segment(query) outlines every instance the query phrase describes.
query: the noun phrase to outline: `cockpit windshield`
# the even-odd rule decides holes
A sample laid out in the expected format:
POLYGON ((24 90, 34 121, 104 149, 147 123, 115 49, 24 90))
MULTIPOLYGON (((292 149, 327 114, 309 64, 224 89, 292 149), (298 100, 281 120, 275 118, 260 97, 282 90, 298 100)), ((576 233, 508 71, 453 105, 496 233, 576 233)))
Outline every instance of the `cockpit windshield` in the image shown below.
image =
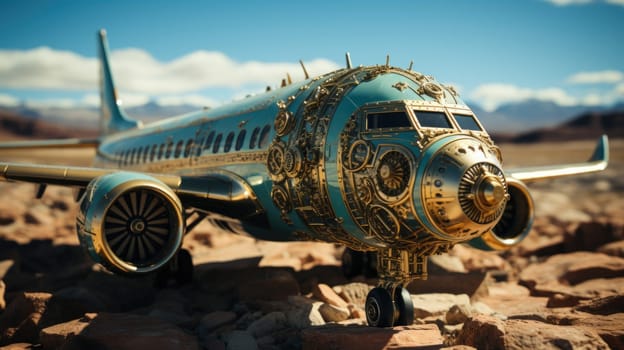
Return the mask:
POLYGON ((376 129, 384 129, 407 128, 413 128, 412 124, 409 117, 405 111, 393 111, 389 112, 383 112, 367 113, 367 130, 376 129))
POLYGON ((421 127, 426 128, 433 128, 452 129, 453 127, 447 116, 444 112, 430 111, 423 111, 415 110, 414 112, 419 123, 421 127))
POLYGON ((482 131, 482 129, 476 121, 474 117, 472 115, 454 114, 454 116, 457 122, 461 129, 465 130, 482 131))

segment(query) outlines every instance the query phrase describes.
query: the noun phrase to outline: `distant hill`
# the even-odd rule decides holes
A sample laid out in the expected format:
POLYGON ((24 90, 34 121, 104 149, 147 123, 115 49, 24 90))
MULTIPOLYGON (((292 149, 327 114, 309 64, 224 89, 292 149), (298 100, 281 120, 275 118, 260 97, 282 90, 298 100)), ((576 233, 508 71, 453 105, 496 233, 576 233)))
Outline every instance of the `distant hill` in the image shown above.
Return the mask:
POLYGON ((594 139, 603 134, 607 134, 611 138, 624 138, 624 111, 613 111, 609 112, 595 112, 583 114, 575 118, 556 127, 544 128, 520 134, 516 136, 509 138, 508 141, 522 143, 552 141, 563 141, 589 139, 594 139))
POLYGON ((92 128, 88 129, 77 127, 70 127, 66 125, 61 125, 35 118, 23 116, 13 112, 0 110, 0 139, 4 140, 33 139, 57 139, 78 137, 85 138, 93 137, 98 135, 97 129, 92 128))

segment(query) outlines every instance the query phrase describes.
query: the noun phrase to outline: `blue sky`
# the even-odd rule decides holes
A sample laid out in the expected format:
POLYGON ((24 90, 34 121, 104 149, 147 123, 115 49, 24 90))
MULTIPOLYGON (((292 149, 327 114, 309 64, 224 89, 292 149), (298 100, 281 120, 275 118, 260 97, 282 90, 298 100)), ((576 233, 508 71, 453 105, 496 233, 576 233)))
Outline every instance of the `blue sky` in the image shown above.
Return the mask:
POLYGON ((265 2, 255 1, 41 1, 24 0, 0 2, 0 104, 21 103, 51 105, 97 104, 95 32, 106 27, 112 52, 113 70, 125 103, 132 105, 152 100, 173 104, 180 103, 217 104, 261 90, 267 85, 276 86, 287 72, 297 78, 301 77, 298 60, 303 59, 311 71, 318 74, 344 65, 344 52, 349 51, 355 65, 383 64, 388 53, 392 65, 407 67, 412 59, 415 70, 435 76, 439 81, 455 85, 465 99, 491 109, 501 104, 535 98, 566 104, 608 105, 624 101, 624 0, 606 0, 390 1, 320 1, 312 2, 278 1, 265 2))

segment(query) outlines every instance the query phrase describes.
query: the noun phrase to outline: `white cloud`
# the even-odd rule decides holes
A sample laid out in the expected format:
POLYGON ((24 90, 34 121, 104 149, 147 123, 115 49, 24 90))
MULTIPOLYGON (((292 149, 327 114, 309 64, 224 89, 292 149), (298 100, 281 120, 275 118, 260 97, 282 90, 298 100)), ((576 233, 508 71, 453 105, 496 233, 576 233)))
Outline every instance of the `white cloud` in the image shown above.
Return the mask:
POLYGON ((624 0, 601 0, 603 1, 597 0, 545 0, 545 1, 557 6, 583 5, 595 3, 605 3, 614 5, 619 6, 624 6, 624 0))
POLYGON ((14 107, 20 104, 20 100, 15 97, 7 94, 0 94, 0 106, 10 107, 14 107))
POLYGON ((584 72, 580 72, 571 76, 566 80, 570 83, 577 84, 596 84, 605 83, 610 84, 619 82, 624 81, 624 73, 619 71, 613 70, 603 70, 605 71, 584 72))
POLYGON ((219 104, 219 102, 213 99, 203 96, 195 94, 189 95, 176 95, 162 96, 157 98, 156 102, 161 105, 172 106, 178 106, 187 104, 197 106, 204 106, 213 107, 219 104))
POLYGON ((471 100, 477 103, 488 111, 492 111, 502 104, 520 102, 532 99, 547 101, 551 101, 561 105, 573 105, 577 102, 575 98, 571 96, 563 90, 559 88, 533 89, 518 87, 512 84, 494 83, 489 83, 477 87, 469 96, 471 100))
MULTIPOLYGON (((250 84, 260 84, 277 85, 288 72, 296 79, 304 78, 299 63, 249 61, 245 62, 236 62, 221 52, 197 51, 168 62, 160 62, 142 49, 126 49, 111 52, 111 63, 116 82, 123 98, 127 99, 126 92, 156 95, 163 94, 187 94, 201 89, 219 87, 240 88, 250 84)), ((97 84, 97 62, 95 58, 89 58, 70 52, 42 47, 26 51, 10 50, 0 50, 0 87, 26 89, 55 89, 85 91, 95 89, 97 84)), ((321 74, 338 68, 337 63, 324 59, 316 59, 305 63, 310 74, 321 74)))

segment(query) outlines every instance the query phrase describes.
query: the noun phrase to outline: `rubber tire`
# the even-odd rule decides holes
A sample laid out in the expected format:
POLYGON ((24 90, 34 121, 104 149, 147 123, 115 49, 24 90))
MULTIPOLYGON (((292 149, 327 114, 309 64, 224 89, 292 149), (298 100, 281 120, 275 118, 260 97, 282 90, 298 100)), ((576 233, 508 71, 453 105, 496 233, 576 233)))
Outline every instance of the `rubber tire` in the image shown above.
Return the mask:
POLYGON ((382 328, 385 327, 392 327, 394 323, 394 304, 391 295, 385 288, 376 287, 371 290, 368 295, 366 301, 365 309, 367 321, 369 326, 382 328))
POLYGON ((342 255, 342 267, 343 275, 347 278, 351 278, 362 274, 364 261, 364 252, 358 251, 353 250, 346 247, 342 255))
POLYGON ((395 323, 396 326, 403 326, 412 325, 414 321, 414 306, 409 291, 406 289, 398 286, 395 290, 394 301, 395 299, 395 306, 398 311, 398 318, 395 323))

